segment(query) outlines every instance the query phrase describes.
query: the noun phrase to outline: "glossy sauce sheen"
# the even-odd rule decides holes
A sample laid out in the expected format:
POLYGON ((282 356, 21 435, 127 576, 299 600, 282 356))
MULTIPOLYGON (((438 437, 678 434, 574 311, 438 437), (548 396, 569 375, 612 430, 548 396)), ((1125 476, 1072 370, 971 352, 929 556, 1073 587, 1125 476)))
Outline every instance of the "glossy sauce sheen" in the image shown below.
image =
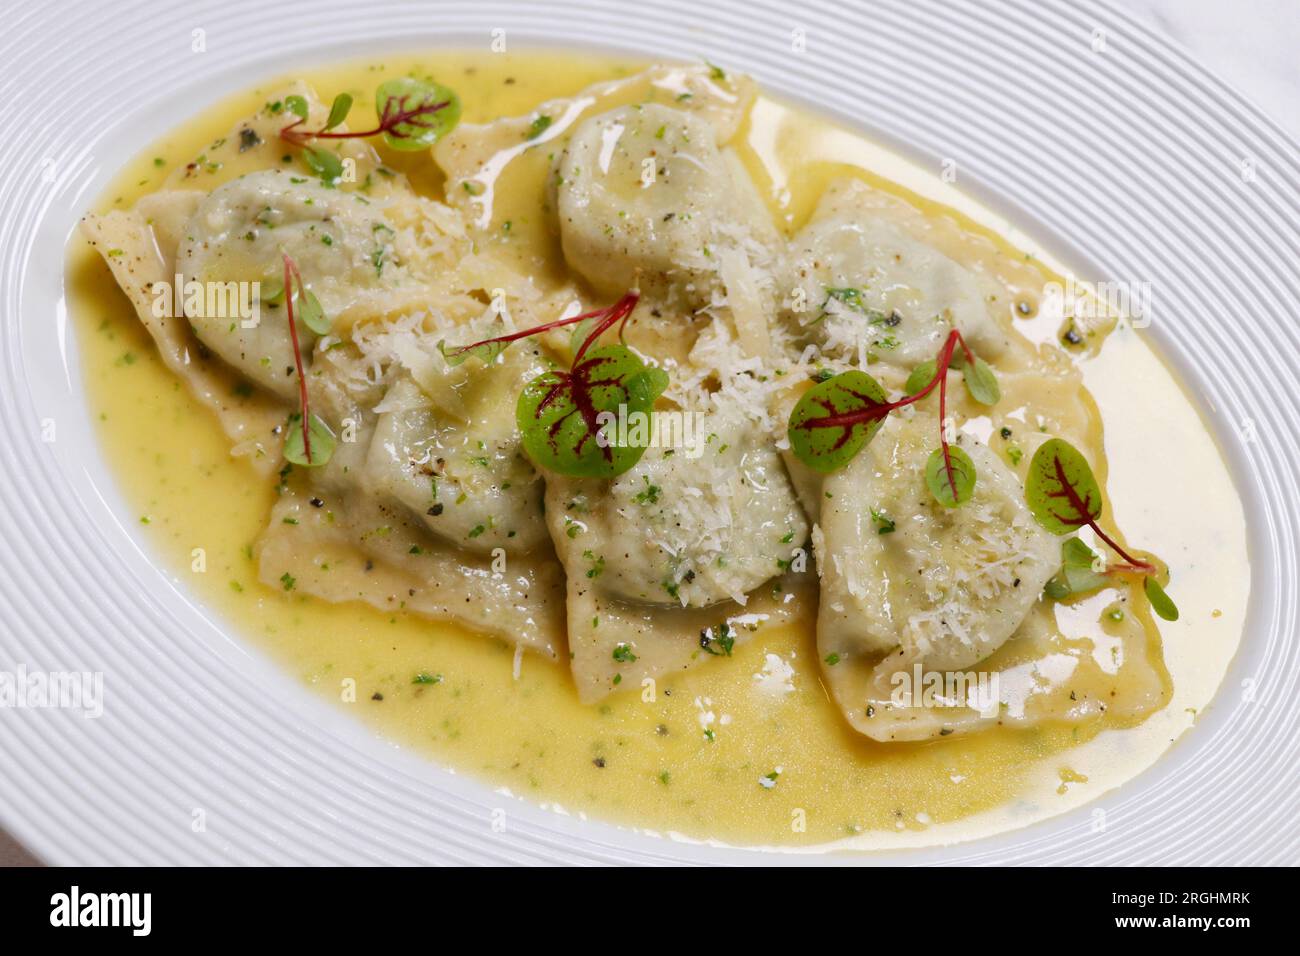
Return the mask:
MULTIPOLYGON (((657 701, 644 704, 635 688, 593 706, 579 705, 567 667, 525 654, 516 679, 513 647, 452 626, 354 604, 335 605, 259 585, 250 552, 275 498, 274 484, 233 459, 215 419, 168 373, 106 267, 78 236, 70 248, 69 293, 92 414, 133 521, 163 567, 248 640, 387 738, 528 800, 652 831, 750 845, 803 846, 844 840, 844 847, 883 848, 951 842, 1021 826, 1090 801, 1149 766, 1208 706, 1240 639, 1249 587, 1243 509, 1211 436, 1173 377, 1134 331, 1120 329, 1084 365, 1084 378, 1105 424, 1089 451, 1106 483, 1108 513, 1126 537, 1167 560, 1182 619, 1159 627, 1172 693, 1165 707, 1134 727, 1102 717, 1085 726, 1024 730, 1004 728, 915 744, 877 744, 850 731, 822 686, 811 619, 793 627, 763 630, 734 654, 660 681, 657 701), (196 546, 206 549, 206 572, 189 571, 196 546), (442 675, 439 683, 413 683, 416 674, 442 675), (348 678, 356 681, 356 701, 345 701, 348 678)), ((958 261, 979 262, 1031 302, 1056 273, 1000 238, 1011 228, 930 175, 826 121, 761 97, 735 145, 783 229, 801 226, 828 180, 848 173, 919 209, 930 224, 930 240, 958 261)), ((525 113, 538 103, 638 68, 589 56, 440 54, 300 72, 326 101, 343 89, 368 105, 379 81, 411 71, 431 75, 459 91, 468 123, 525 113)), ((132 161, 99 205, 126 208, 265 102, 277 80, 210 108, 132 161)), ((518 253, 541 276, 564 266, 540 205, 547 157, 538 149, 510 166, 495 188, 494 221, 509 221, 518 253)), ((1106 591, 1054 611, 1064 634, 1105 645, 1101 611, 1111 600, 1106 591)), ((426 194, 441 195, 441 176, 424 152, 384 156, 426 194)), ((1048 315, 1016 323, 1023 335, 1049 342, 1059 329, 1048 315)), ((200 171, 197 185, 207 189, 246 170, 200 171)))

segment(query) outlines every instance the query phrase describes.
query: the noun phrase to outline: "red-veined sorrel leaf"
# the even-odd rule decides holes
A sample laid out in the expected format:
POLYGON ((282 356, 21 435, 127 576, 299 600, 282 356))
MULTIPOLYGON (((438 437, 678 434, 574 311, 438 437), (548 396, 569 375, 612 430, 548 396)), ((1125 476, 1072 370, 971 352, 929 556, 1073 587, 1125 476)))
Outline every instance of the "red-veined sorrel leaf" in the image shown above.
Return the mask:
POLYGON ((1063 439, 1053 438, 1042 444, 1031 460, 1026 483, 1026 500, 1032 514, 1043 527, 1054 534, 1063 535, 1093 524, 1102 515, 1103 501, 1099 486, 1087 461, 1079 451, 1063 439))
MULTIPOLYGON (((874 435, 889 412, 921 400, 938 388, 940 422, 946 415, 947 370, 959 363, 973 399, 985 404, 995 404, 1001 395, 993 370, 969 350, 957 329, 950 332, 936 359, 922 363, 912 370, 905 384, 906 397, 890 403, 878 383, 859 369, 843 373, 813 387, 800 399, 791 415, 788 431, 790 443, 797 457, 808 466, 823 473, 833 471, 850 461, 874 435)), ((946 438, 941 431, 940 442, 948 494, 940 500, 962 503, 959 480, 952 467, 946 438)), ((849 290, 831 290, 827 300, 836 299, 857 308, 858 297, 849 290)), ((969 470, 973 487, 974 465, 969 470)))
POLYGON ((432 81, 406 77, 386 81, 378 87, 376 94, 376 110, 381 120, 377 131, 383 133, 385 143, 395 149, 410 151, 429 148, 457 125, 461 115, 461 103, 456 93, 449 88, 432 81))
POLYGON ((792 450, 801 462, 818 472, 829 473, 847 464, 878 432, 891 407, 884 389, 873 377, 859 370, 850 370, 813 386, 798 401, 790 416, 788 434, 792 450))
POLYGON ((956 507, 971 499, 977 479, 975 463, 962 448, 946 446, 934 450, 928 458, 924 471, 927 486, 937 501, 946 508, 956 507))
POLYGON ((1086 525, 1128 564, 1131 570, 1147 574, 1155 572, 1155 565, 1131 556, 1101 528, 1098 522, 1103 510, 1103 500, 1100 488, 1087 461, 1081 453, 1066 441, 1054 438, 1041 445, 1031 461, 1026 486, 1026 501, 1036 520, 1047 530, 1057 535, 1066 534, 1086 525))
POLYGON ((341 139, 364 138, 382 134, 387 145, 395 149, 411 151, 428 148, 457 125, 461 114, 461 103, 454 90, 432 81, 406 77, 385 81, 376 90, 376 111, 380 120, 374 129, 341 132, 334 129, 344 122, 353 104, 351 94, 341 93, 333 101, 325 126, 315 131, 302 128, 308 117, 308 104, 301 95, 286 98, 287 110, 298 118, 280 131, 280 136, 287 141, 304 147, 304 161, 330 184, 342 174, 340 158, 327 151, 305 145, 312 139, 341 139))
POLYGON ((660 369, 646 366, 631 350, 621 346, 607 346, 588 351, 570 371, 555 370, 538 376, 526 385, 518 400, 516 415, 526 452, 539 467, 574 477, 614 477, 633 467, 644 454, 650 435, 649 423, 655 401, 668 384, 668 375, 660 369), (611 426, 621 413, 630 422, 643 415, 646 429, 628 429, 646 440, 621 443, 611 426))

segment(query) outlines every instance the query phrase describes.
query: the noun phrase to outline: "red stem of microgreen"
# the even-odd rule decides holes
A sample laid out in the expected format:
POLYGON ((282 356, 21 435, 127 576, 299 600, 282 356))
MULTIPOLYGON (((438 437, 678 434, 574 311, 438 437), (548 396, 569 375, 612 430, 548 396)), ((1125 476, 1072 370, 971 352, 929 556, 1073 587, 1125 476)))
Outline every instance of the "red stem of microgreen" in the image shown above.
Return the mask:
POLYGON ((567 318, 557 320, 527 329, 473 343, 453 350, 453 354, 461 354, 484 345, 498 343, 508 343, 562 327, 576 324, 599 317, 598 321, 574 356, 573 365, 577 365, 590 347, 603 333, 616 324, 627 320, 639 300, 639 292, 627 292, 615 305, 567 318))
POLYGON ((423 104, 407 109, 408 96, 388 98, 378 124, 373 130, 340 132, 326 130, 310 131, 297 129, 306 121, 302 117, 280 130, 282 139, 301 146, 311 139, 337 139, 364 138, 385 133, 398 138, 406 138, 396 129, 403 124, 426 127, 430 125, 427 119, 451 104, 449 100, 431 104, 423 104))
POLYGON ((1152 563, 1133 558, 1117 543, 1103 531, 1095 519, 1091 517, 1091 510, 1088 502, 1082 499, 1067 478, 1062 464, 1058 458, 1055 462, 1056 476, 1065 497, 1078 516, 1077 520, 1069 522, 1090 527, 1097 536, 1122 558, 1126 561, 1129 567, 1113 570, 1134 570, 1146 573, 1154 573, 1156 569, 1152 563))
MULTIPOLYGON (((951 454, 947 439, 946 418, 946 396, 947 372, 955 342, 961 340, 960 333, 954 328, 945 344, 943 355, 936 369, 939 380, 939 397, 940 439, 945 471, 952 493, 954 502, 959 500, 959 494, 951 461, 951 454)), ((969 350, 966 349, 968 365, 972 363, 969 350)), ((964 340, 962 344, 965 350, 964 340)))
POLYGON ((282 253, 284 268, 284 277, 283 281, 286 310, 296 370, 299 380, 301 422, 304 444, 304 456, 308 462, 312 462, 309 421, 310 414, 308 392, 296 323, 294 308, 293 282, 296 281, 300 290, 304 288, 296 264, 287 254, 282 253))
POLYGON ((945 465, 945 472, 955 500, 958 496, 957 486, 944 424, 946 416, 946 379, 956 347, 960 344, 968 364, 973 366, 975 357, 958 330, 953 329, 949 334, 937 357, 935 375, 925 387, 916 393, 892 402, 880 403, 870 403, 869 407, 855 411, 839 413, 833 412, 824 417, 805 420, 797 426, 806 429, 825 427, 844 427, 846 440, 852 426, 882 419, 892 411, 916 403, 930 394, 935 388, 939 388, 940 437, 945 465))

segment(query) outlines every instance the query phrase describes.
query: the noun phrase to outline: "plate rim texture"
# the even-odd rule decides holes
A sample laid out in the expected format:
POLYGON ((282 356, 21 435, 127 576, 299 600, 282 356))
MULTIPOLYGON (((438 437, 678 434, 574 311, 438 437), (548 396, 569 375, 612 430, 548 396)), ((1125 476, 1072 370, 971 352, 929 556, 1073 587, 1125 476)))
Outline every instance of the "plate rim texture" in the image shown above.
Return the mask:
POLYGON ((104 671, 105 716, 93 721, 65 711, 0 710, 0 822, 44 861, 61 864, 684 863, 1272 864, 1300 862, 1300 817, 1293 806, 1300 740, 1298 618, 1300 516, 1291 451, 1300 428, 1296 373, 1275 341, 1295 330, 1300 299, 1300 146, 1258 108, 1116 6, 1096 0, 808 2, 796 8, 773 0, 449 3, 210 0, 188 4, 30 4, 14 10, 1 37, 0 120, 0 508, 0 669, 104 671), (78 218, 124 161, 203 102, 312 61, 433 46, 486 48, 494 29, 504 29, 511 50, 534 46, 621 51, 651 58, 708 59, 753 74, 766 89, 834 116, 930 168, 957 157, 962 187, 1086 277, 1151 280, 1161 310, 1148 333, 1211 421, 1247 507, 1253 586, 1247 633, 1211 708, 1154 767, 1083 808, 1007 834, 953 846, 862 854, 775 854, 666 839, 546 811, 387 745, 219 628, 166 569, 152 566, 140 529, 131 526, 93 437, 62 297, 64 245, 78 218), (1111 825, 1095 833, 1089 811, 1103 805, 1111 825), (509 808, 504 833, 490 824, 495 807, 509 808), (204 30, 206 52, 191 53, 192 30, 204 30), (57 441, 41 440, 45 421, 55 421, 57 441))

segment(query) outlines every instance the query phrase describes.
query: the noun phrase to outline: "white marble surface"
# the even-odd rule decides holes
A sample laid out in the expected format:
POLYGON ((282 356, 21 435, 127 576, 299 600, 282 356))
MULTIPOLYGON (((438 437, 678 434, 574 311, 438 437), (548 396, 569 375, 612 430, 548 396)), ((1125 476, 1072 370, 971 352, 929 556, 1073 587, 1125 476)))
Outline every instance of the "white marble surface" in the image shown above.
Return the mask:
POLYGON ((1258 105, 1292 135, 1300 138, 1300 59, 1297 55, 1297 45, 1300 41, 1300 0, 1111 0, 1187 49, 1193 57, 1258 105))
MULTIPOLYGON (((1295 49, 1300 42, 1300 0, 1116 0, 1121 6, 1182 46, 1222 79, 1259 105, 1293 136, 1300 137, 1300 70, 1295 49)), ((35 861, 5 833, 0 830, 0 866, 29 865, 35 861)))

